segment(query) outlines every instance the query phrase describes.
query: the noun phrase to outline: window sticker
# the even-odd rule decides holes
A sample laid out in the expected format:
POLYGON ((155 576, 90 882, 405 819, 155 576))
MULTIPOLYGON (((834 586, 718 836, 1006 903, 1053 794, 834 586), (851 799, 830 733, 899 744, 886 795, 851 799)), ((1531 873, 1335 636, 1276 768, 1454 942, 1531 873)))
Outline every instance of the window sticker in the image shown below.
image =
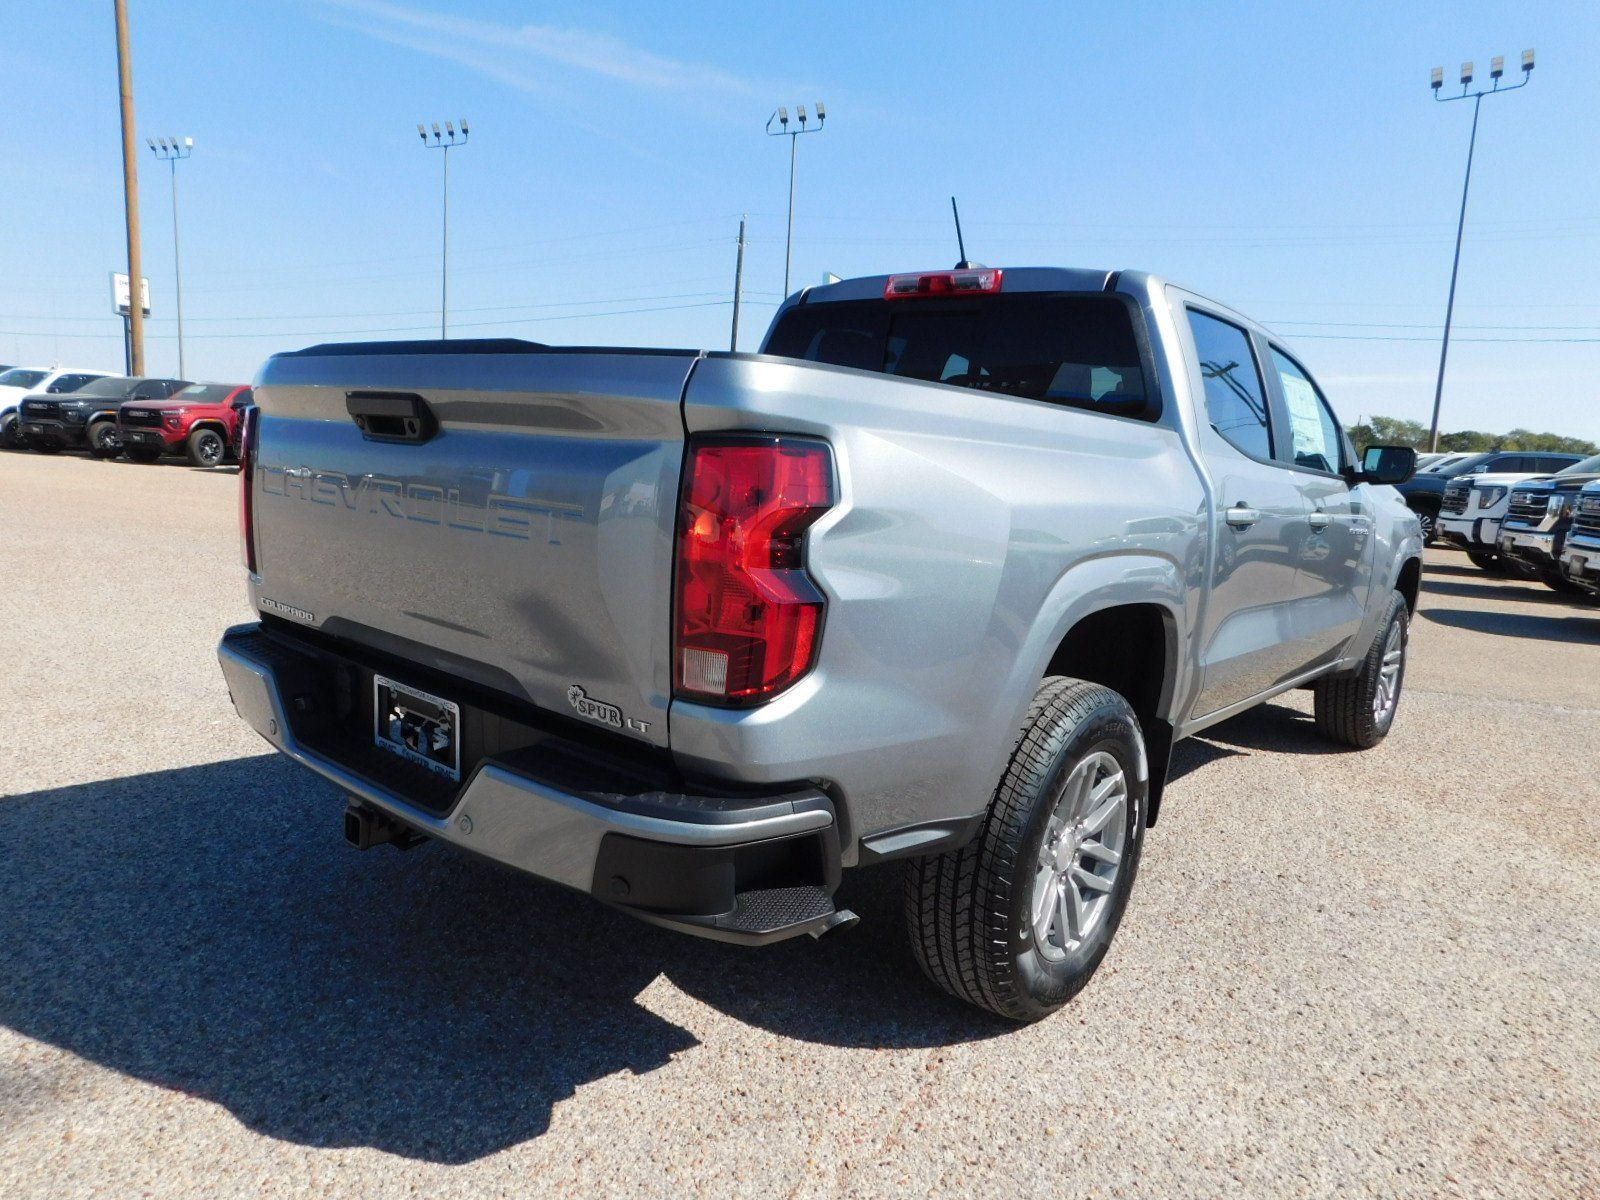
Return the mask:
POLYGON ((1286 403, 1289 411, 1293 450, 1297 460, 1302 454, 1321 455, 1325 452, 1321 405, 1314 387, 1306 380, 1280 372, 1286 403))

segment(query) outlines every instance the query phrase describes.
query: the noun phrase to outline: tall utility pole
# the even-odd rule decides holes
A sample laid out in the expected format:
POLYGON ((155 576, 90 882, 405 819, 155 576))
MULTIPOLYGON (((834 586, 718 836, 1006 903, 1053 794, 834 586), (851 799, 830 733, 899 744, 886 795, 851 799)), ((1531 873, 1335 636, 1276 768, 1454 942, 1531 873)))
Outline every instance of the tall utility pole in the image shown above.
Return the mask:
POLYGON ((742 277, 746 240, 746 216, 741 216, 737 245, 736 268, 733 301, 730 351, 737 352, 737 345, 742 294, 742 277))
POLYGON ((175 138, 159 138, 159 148, 155 140, 146 139, 150 149, 158 158, 169 162, 171 169, 171 186, 175 284, 175 301, 177 332, 178 364, 177 374, 180 379, 186 377, 183 338, 178 208, 176 181, 176 166, 178 161, 189 158, 192 153, 193 137, 187 137, 181 140, 175 138))
POLYGON ((1470 94, 1467 90, 1473 79, 1473 65, 1470 61, 1462 64, 1460 79, 1462 90, 1460 95, 1442 96, 1443 68, 1434 68, 1431 75, 1431 87, 1436 101, 1443 102, 1470 99, 1474 101, 1473 118, 1458 223, 1431 423, 1429 445, 1430 452, 1437 452, 1441 403, 1464 228, 1464 221, 1472 169, 1481 100, 1487 95, 1494 95, 1520 89, 1529 83, 1534 65, 1534 50, 1528 49, 1522 53, 1522 82, 1502 88, 1500 84, 1504 68, 1504 56, 1494 56, 1491 61, 1491 87, 1470 94))
POLYGON ((142 272, 138 207, 137 168, 131 54, 126 0, 114 0, 119 76, 126 233, 130 287, 127 368, 131 376, 144 374, 144 330, 141 298, 142 272))
POLYGON ((459 122, 459 139, 454 125, 450 121, 445 121, 445 133, 441 135, 440 124, 435 122, 431 124, 432 139, 430 143, 428 131, 421 122, 417 126, 417 130, 424 145, 430 148, 440 148, 443 152, 443 172, 441 286, 441 339, 447 338, 448 284, 448 151, 456 146, 466 144, 469 136, 468 123, 464 117, 459 122))
POLYGON ((822 101, 815 103, 816 126, 808 126, 808 115, 804 105, 796 105, 798 127, 791 129, 788 108, 781 106, 776 109, 766 124, 767 135, 777 137, 788 136, 791 142, 789 181, 788 224, 786 241, 783 296, 788 297, 791 266, 795 187, 796 149, 797 138, 800 134, 821 132, 827 115, 822 101), (772 128, 776 121, 778 129, 772 128))

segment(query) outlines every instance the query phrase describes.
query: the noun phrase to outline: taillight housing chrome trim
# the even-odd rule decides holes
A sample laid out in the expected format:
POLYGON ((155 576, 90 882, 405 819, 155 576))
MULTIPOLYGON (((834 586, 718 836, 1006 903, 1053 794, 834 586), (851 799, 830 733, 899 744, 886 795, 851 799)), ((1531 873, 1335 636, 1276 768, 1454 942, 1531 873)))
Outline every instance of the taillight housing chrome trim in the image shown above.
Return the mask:
POLYGON ((935 272, 906 273, 888 276, 883 297, 887 300, 998 293, 1002 287, 1003 270, 999 268, 977 267, 935 272))
POLYGON ((252 404, 241 412, 238 454, 240 465, 240 525, 244 563, 251 575, 257 574, 257 558, 255 540, 253 500, 253 483, 259 415, 259 409, 252 404))
POLYGON ((807 532, 836 502, 833 455, 826 441, 790 435, 721 435, 692 438, 686 449, 676 533, 672 650, 674 697, 728 707, 764 703, 793 685, 814 667, 827 598, 807 572, 805 558, 807 532))

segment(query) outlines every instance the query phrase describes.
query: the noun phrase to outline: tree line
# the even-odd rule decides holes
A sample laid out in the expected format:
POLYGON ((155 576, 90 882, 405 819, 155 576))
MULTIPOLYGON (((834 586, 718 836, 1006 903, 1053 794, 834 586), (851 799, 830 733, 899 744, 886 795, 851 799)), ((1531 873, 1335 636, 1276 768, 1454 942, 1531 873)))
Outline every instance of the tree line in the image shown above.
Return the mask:
MULTIPOLYGON (((1517 428, 1502 434, 1465 430, 1440 434, 1438 449, 1443 452, 1530 451, 1575 453, 1589 456, 1600 452, 1595 443, 1583 439, 1517 428)), ((1351 426, 1348 431, 1354 444, 1361 448, 1371 445, 1405 445, 1425 453, 1429 448, 1429 429, 1417 421, 1375 415, 1367 421, 1351 426)))

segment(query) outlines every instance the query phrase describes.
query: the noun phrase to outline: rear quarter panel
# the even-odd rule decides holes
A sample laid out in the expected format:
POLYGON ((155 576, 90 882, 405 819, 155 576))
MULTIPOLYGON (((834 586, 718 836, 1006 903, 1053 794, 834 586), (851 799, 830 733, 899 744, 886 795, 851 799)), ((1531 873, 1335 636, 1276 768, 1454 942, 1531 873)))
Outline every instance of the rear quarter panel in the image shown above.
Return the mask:
POLYGON ((976 812, 988 802, 1038 679, 1062 635, 1087 612, 1119 602, 1160 603, 1183 644, 1194 616, 1207 550, 1202 486, 1175 428, 958 388, 759 356, 715 355, 699 362, 686 390, 685 421, 690 434, 739 430, 812 434, 833 445, 840 501, 810 532, 807 567, 830 600, 815 672, 770 705, 745 713, 674 701, 670 715, 672 751, 686 764, 759 783, 810 775, 836 782, 847 795, 854 834, 976 812))

